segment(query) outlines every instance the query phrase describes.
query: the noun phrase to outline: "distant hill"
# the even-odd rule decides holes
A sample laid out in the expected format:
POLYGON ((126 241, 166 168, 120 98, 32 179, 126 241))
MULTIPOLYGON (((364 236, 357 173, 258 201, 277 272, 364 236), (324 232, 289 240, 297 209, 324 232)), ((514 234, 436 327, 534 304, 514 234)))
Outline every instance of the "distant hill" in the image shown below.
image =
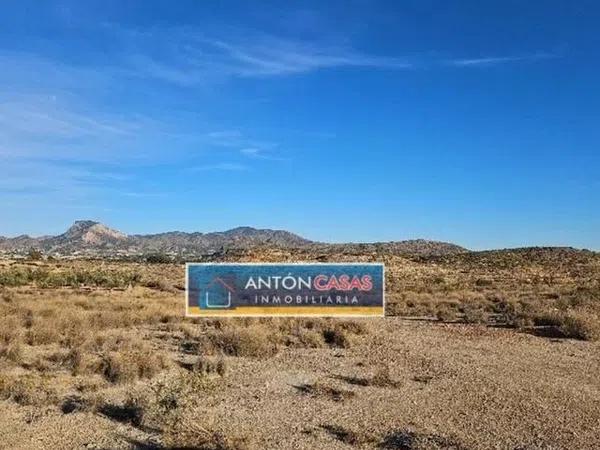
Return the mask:
POLYGON ((469 251, 454 244, 419 239, 415 240, 380 243, 365 243, 331 244, 314 242, 287 231, 266 229, 257 229, 250 227, 240 227, 225 231, 205 233, 197 232, 188 233, 177 231, 146 235, 128 235, 95 221, 84 220, 75 222, 66 232, 57 236, 32 237, 24 235, 13 238, 0 237, 0 252, 17 255, 25 255, 33 248, 38 249, 48 255, 63 256, 135 256, 156 253, 163 253, 175 256, 188 256, 209 255, 231 249, 247 249, 264 246, 284 248, 302 248, 317 252, 355 254, 375 253, 382 250, 386 252, 400 254, 433 256, 454 255, 469 251))
POLYGON ((456 255, 470 252, 463 247, 451 243, 421 239, 415 239, 413 240, 393 241, 389 242, 369 243, 319 244, 319 246, 325 251, 339 252, 349 254, 357 254, 374 253, 380 251, 394 254, 412 256, 439 256, 456 255))
POLYGON ((46 236, 37 238, 24 235, 13 238, 0 238, 0 251, 16 254, 25 254, 32 248, 38 249, 48 254, 65 255, 103 256, 136 255, 161 252, 176 255, 208 254, 220 251, 224 248, 245 248, 268 244, 284 247, 307 245, 310 241, 287 231, 241 227, 222 232, 206 233, 187 233, 179 231, 147 235, 127 235, 97 222, 87 221, 77 221, 63 234, 56 236, 46 236))
POLYGON ((535 264, 542 266, 553 265, 557 267, 564 265, 570 266, 572 271, 576 272, 581 265, 586 266, 591 260, 599 261, 600 253, 585 249, 578 249, 571 247, 525 247, 521 248, 490 250, 454 254, 432 255, 421 259, 430 262, 450 265, 454 267, 463 266, 467 267, 476 266, 482 266, 493 267, 497 269, 507 269, 519 267, 524 264, 528 265, 535 264))

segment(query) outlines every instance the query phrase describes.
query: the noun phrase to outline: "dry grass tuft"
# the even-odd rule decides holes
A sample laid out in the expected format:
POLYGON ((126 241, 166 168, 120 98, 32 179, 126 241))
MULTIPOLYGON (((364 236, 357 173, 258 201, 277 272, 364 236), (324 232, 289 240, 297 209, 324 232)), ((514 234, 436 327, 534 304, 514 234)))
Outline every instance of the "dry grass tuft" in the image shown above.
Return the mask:
POLYGON ((213 417, 209 414, 202 415, 204 425, 200 425, 198 417, 186 414, 173 421, 164 429, 162 437, 163 444, 166 448, 177 449, 220 450, 257 450, 260 448, 250 434, 239 431, 239 427, 233 428, 229 428, 220 423, 213 417))
POLYGON ((3 321, 0 321, 0 357, 17 364, 21 364, 23 355, 22 332, 16 319, 11 317, 5 317, 3 321))
POLYGON ((56 392, 51 388, 52 384, 48 376, 31 373, 19 376, 4 374, 0 374, 0 398, 6 400, 11 400, 21 405, 30 405, 41 406, 54 403, 57 398, 56 392))
MULTIPOLYGON (((245 424, 229 424, 230 417, 215 417, 215 410, 197 411, 220 396, 220 379, 230 371, 237 378, 240 366, 260 366, 262 362, 226 357, 269 358, 284 348, 348 348, 367 338, 374 321, 318 319, 184 319, 180 295, 173 294, 183 284, 182 267, 175 264, 144 264, 102 261, 32 261, 0 264, 0 397, 24 405, 56 405, 67 414, 80 411, 99 412, 112 419, 163 434, 161 444, 170 448, 240 449, 257 448, 252 430, 243 431, 245 424), (171 353, 179 353, 174 359, 190 370, 172 365, 171 353)), ((446 258, 423 258, 414 261, 387 254, 388 313, 417 316, 447 322, 466 322, 508 325, 530 331, 548 327, 563 336, 587 340, 600 340, 600 286, 597 279, 600 260, 596 257, 561 256, 538 260, 526 256, 502 255, 462 255, 446 258)), ((378 438, 350 429, 329 425, 322 427, 343 443, 354 446, 392 448, 460 448, 455 442, 433 434, 401 430, 378 438)), ((313 402, 356 402, 362 400, 353 392, 362 390, 331 380, 331 384, 316 382, 296 387, 313 402)), ((360 376, 336 377, 350 384, 375 388, 398 388, 401 384, 384 364, 360 376)), ((441 369, 425 364, 412 379, 424 384, 438 377, 441 369)), ((331 356, 331 350, 297 352, 331 356)))
POLYGON ((467 305, 463 307, 463 318, 466 323, 477 324, 484 324, 488 322, 489 314, 484 308, 476 306, 467 305))
POLYGON ((95 368, 97 373, 102 374, 109 382, 116 383, 129 383, 139 379, 150 379, 163 370, 171 366, 169 359, 159 352, 154 351, 148 347, 142 345, 120 352, 110 352, 99 355, 99 363, 95 368))
POLYGON ((43 320, 35 319, 25 333, 25 340, 28 345, 36 346, 37 345, 45 345, 54 343, 60 341, 61 335, 55 323, 53 323, 49 320, 43 320))
POLYGON ((5 303, 13 303, 15 299, 15 295, 13 292, 3 288, 1 289, 0 290, 0 300, 5 303))
POLYGON ((370 381, 370 385, 378 387, 389 387, 396 388, 400 387, 401 383, 391 377, 389 366, 385 365, 377 369, 373 375, 370 381))
POLYGON ((141 284, 146 287, 159 290, 165 292, 170 292, 172 293, 178 290, 167 280, 162 278, 157 279, 147 280, 141 284))
POLYGON ((583 340, 593 341, 600 340, 600 317, 592 312, 567 312, 562 317, 559 327, 560 331, 567 337, 583 340))
POLYGON ((208 340, 203 342, 203 350, 213 354, 218 353, 224 354, 230 356, 244 357, 265 358, 270 357, 276 354, 278 350, 278 338, 267 330, 266 328, 259 325, 254 325, 246 328, 231 328, 220 330, 215 330, 208 334, 208 340))
POLYGON ((203 356, 200 356, 193 366, 193 370, 196 372, 207 375, 216 374, 220 376, 225 376, 227 368, 224 358, 220 358, 216 359, 203 356))
POLYGON ((450 305, 447 303, 440 303, 437 308, 435 313, 438 321, 445 322, 452 322, 456 320, 458 315, 457 310, 454 305, 450 305))
POLYGON ((23 347, 20 341, 10 341, 12 342, 0 344, 0 357, 5 359, 16 364, 22 364, 23 360, 23 347))
POLYGON ((393 388, 397 388, 401 386, 401 383, 391 377, 389 367, 385 365, 377 369, 372 376, 368 377, 338 375, 334 377, 353 385, 364 386, 371 386, 383 388, 388 387, 393 388))

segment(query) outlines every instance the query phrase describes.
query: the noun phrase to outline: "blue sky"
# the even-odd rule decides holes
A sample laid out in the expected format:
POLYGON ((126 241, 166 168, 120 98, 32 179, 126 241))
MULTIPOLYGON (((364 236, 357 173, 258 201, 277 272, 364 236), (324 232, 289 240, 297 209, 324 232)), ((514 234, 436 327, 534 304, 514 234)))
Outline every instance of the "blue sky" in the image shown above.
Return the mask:
POLYGON ((75 219, 95 219, 128 233, 222 230, 242 225, 287 229, 312 239, 328 241, 379 241, 424 238, 451 241, 474 249, 536 245, 568 245, 600 250, 600 59, 600 7, 595 1, 486 2, 401 1, 278 2, 150 2, 43 2, 21 1, 4 3, 0 27, 0 235, 61 233, 75 219))

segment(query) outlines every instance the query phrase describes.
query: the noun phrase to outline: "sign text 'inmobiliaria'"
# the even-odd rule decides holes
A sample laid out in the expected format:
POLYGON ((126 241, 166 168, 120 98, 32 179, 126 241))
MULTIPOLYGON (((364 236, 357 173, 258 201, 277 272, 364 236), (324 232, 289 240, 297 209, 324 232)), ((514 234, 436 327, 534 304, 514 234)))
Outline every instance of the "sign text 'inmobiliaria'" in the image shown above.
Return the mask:
POLYGON ((384 315, 384 265, 377 263, 338 263, 276 264, 254 263, 187 263, 186 268, 186 316, 193 316, 380 316, 384 315))

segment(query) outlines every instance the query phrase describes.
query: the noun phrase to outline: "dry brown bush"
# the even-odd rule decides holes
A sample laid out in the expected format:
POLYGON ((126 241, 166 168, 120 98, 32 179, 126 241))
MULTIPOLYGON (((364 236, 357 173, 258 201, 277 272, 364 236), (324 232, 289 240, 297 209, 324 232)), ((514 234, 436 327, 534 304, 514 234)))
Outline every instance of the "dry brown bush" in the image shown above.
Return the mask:
POLYGON ((449 305, 445 303, 441 303, 441 304, 437 306, 436 313, 436 317, 439 321, 446 322, 450 322, 456 320, 457 316, 457 311, 454 307, 449 305))
POLYGON ((463 318, 466 323, 479 324, 484 324, 488 322, 489 315, 482 307, 467 305, 463 307, 463 318))
POLYGON ((149 400, 148 403, 149 407, 154 409, 160 416, 181 410, 186 409, 192 405, 195 397, 204 392, 212 390, 215 386, 213 379, 205 373, 193 371, 195 372, 184 372, 170 373, 166 376, 153 382, 150 386, 149 400))
POLYGON ((217 374, 220 376, 224 376, 226 372, 227 367, 224 359, 222 358, 215 359, 204 356, 200 356, 193 366, 193 370, 200 373, 208 375, 213 374, 217 374))
POLYGON ((1 290, 0 288, 0 300, 1 300, 6 303, 10 303, 14 302, 15 298, 16 298, 14 292, 10 291, 7 289, 2 288, 1 290))
POLYGON ((87 326, 84 319, 76 314, 71 313, 69 314, 63 314, 57 321, 57 325, 62 333, 62 337, 61 344, 69 348, 74 348, 83 344, 89 337, 92 330, 87 326))
POLYGON ((157 430, 169 428, 190 410, 202 402, 203 394, 217 386, 213 380, 214 376, 199 372, 175 371, 169 371, 149 383, 136 385, 129 390, 122 402, 116 402, 112 400, 98 402, 98 412, 120 421, 129 422, 136 426, 142 426, 157 430))
POLYGON ((282 344, 288 347, 299 348, 318 348, 323 347, 324 343, 321 327, 323 322, 315 319, 296 319, 280 320, 282 319, 273 321, 272 329, 277 329, 280 336, 282 344))
POLYGON ((371 386, 383 388, 385 387, 396 388, 401 387, 401 383, 391 377, 389 366, 383 365, 376 370, 372 376, 365 377, 359 376, 351 376, 339 375, 334 377, 350 384, 360 386, 371 386))
POLYGON ((99 356, 100 363, 94 369, 109 381, 113 383, 127 383, 132 382, 138 379, 149 379, 170 366, 170 360, 160 352, 156 352, 145 346, 140 345, 121 352, 110 352, 104 353, 99 356))
POLYGON ((99 375, 94 376, 85 375, 87 376, 75 376, 73 382, 73 386, 76 391, 83 394, 87 394, 94 393, 108 386, 108 382, 99 375))
POLYGON ((230 328, 222 330, 215 330, 209 333, 201 348, 208 353, 220 353, 231 356, 246 357, 256 357, 263 358, 272 356, 278 352, 278 338, 263 327, 259 325, 255 325, 245 328, 230 328))
POLYGON ((545 310, 537 311, 532 311, 526 314, 527 316, 532 318, 535 326, 550 327, 560 327, 563 320, 564 314, 554 308, 553 310, 543 311, 545 310))
POLYGON ((333 327, 324 329, 322 333, 323 333, 323 337, 326 343, 333 347, 346 348, 350 347, 350 341, 346 333, 342 328, 333 327))
POLYGON ((4 316, 0 321, 0 344, 8 344, 15 341, 19 341, 22 335, 22 331, 20 327, 19 322, 16 317, 12 316, 4 316))
POLYGON ((298 329, 297 332, 287 335, 285 341, 285 345, 289 347, 304 348, 319 348, 323 347, 324 341, 323 335, 319 332, 314 330, 298 329))
POLYGON ((368 333, 368 329, 364 321, 354 320, 344 320, 340 321, 336 321, 335 326, 339 329, 347 332, 351 334, 359 335, 363 335, 368 333))
POLYGON ((53 403, 57 400, 57 394, 52 388, 52 383, 47 375, 41 375, 30 373, 31 374, 18 375, 0 374, 0 398, 7 400, 9 399, 21 405, 32 405, 41 406, 53 403))
POLYGON ((55 322, 54 324, 51 320, 36 319, 27 330, 25 334, 25 340, 28 345, 44 345, 59 342, 61 338, 61 336, 55 322))
POLYGON ((373 375, 370 380, 370 385, 378 387, 389 387, 398 388, 400 385, 399 381, 392 379, 389 367, 390 366, 384 365, 377 369, 373 375))
POLYGON ((562 333, 567 337, 583 340, 593 341, 600 340, 600 317, 592 312, 567 312, 562 317, 559 328, 562 333))
POLYGON ((19 340, 14 340, 8 343, 4 343, 0 344, 0 357, 17 364, 21 364, 23 361, 23 346, 19 340))
MULTIPOLYGON (((218 377, 225 375, 225 363, 237 365, 221 355, 260 358, 272 356, 282 347, 306 348, 335 347, 348 348, 370 332, 372 322, 367 320, 297 319, 184 319, 181 297, 171 292, 183 283, 181 266, 165 264, 148 266, 139 264, 79 261, 63 261, 26 266, 17 262, 13 270, 0 274, 5 283, 15 286, 0 288, 0 359, 7 370, 0 374, 0 396, 24 404, 45 404, 57 401, 56 393, 44 387, 53 386, 68 394, 61 401, 67 411, 94 411, 104 407, 107 414, 124 414, 129 422, 165 430, 165 445, 192 445, 196 448, 248 448, 252 433, 230 430, 221 422, 210 423, 194 436, 191 417, 181 419, 189 425, 176 423, 189 408, 197 407, 208 391, 219 390, 218 377), (183 349, 182 342, 194 344, 191 352, 201 356, 190 372, 172 365, 165 353, 183 349), (30 371, 31 378, 7 374, 13 371, 30 371), (151 340, 156 350, 140 338, 151 340)), ((600 288, 597 269, 587 263, 553 268, 557 260, 532 267, 527 261, 489 259, 481 262, 457 259, 453 261, 424 261, 389 267, 388 313, 436 318, 447 321, 462 320, 476 322, 500 323, 528 329, 551 327, 570 337, 589 340, 599 339, 600 288)), ((386 366, 363 377, 338 377, 348 383, 365 386, 394 388, 400 385, 386 366)), ((352 391, 316 383, 307 386, 308 394, 333 399, 352 397, 352 391)), ((355 430, 337 429, 344 442, 370 445, 369 436, 361 437, 355 430)), ((415 379, 419 381, 432 379, 428 371, 415 379)))
POLYGON ((60 409, 64 414, 68 414, 76 412, 97 412, 102 404, 102 399, 97 395, 92 395, 82 396, 78 394, 71 394, 60 400, 60 409))
POLYGON ((166 279, 161 278, 159 279, 154 279, 145 281, 141 284, 144 286, 153 289, 155 289, 166 292, 176 292, 175 287, 166 279))
POLYGON ((162 436, 164 446, 170 448, 208 450, 254 450, 259 448, 249 434, 241 432, 235 429, 228 429, 223 426, 218 424, 216 420, 208 415, 203 415, 203 423, 208 425, 200 425, 196 416, 184 415, 178 420, 171 422, 165 429, 162 436))

